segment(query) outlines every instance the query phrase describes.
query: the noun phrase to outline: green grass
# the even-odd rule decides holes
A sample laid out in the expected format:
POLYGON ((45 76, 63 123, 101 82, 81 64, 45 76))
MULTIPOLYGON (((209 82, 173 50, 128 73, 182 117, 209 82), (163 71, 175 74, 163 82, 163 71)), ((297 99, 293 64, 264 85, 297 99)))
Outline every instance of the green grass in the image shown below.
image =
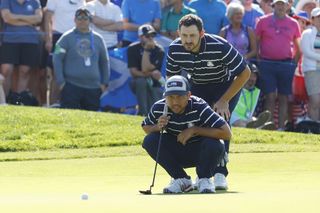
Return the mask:
MULTIPOLYGON (((228 178, 230 190, 226 192, 221 192, 211 195, 201 195, 194 192, 182 195, 161 195, 162 188, 168 184, 170 178, 163 169, 159 167, 153 192, 151 196, 139 195, 138 190, 147 190, 151 182, 154 165, 154 161, 146 156, 138 156, 78 159, 65 160, 4 162, 0 162, 0 212, 16 213, 21 212, 39 213, 74 212, 88 212, 92 213, 103 212, 206 212, 240 213, 255 212, 263 213, 278 212, 300 213, 302 212, 315 213, 319 212, 320 205, 318 201, 320 192, 320 154, 312 152, 293 153, 239 153, 231 155, 229 167, 230 173, 228 178), (83 202, 80 198, 82 193, 89 193, 89 200, 83 202)), ((188 169, 188 173, 194 178, 194 169, 188 169)))
MULTIPOLYGON (((27 152, 36 153, 40 151, 45 151, 39 159, 50 159, 50 153, 57 153, 66 152, 65 158, 70 158, 73 154, 75 148, 81 150, 73 157, 87 157, 86 149, 97 150, 96 148, 121 147, 132 146, 138 147, 141 143, 145 134, 140 127, 143 117, 117 114, 56 109, 26 107, 2 106, 0 109, 0 152, 4 153, 17 152, 27 152)), ((232 141, 231 152, 268 152, 299 151, 320 151, 320 138, 318 135, 256 130, 240 128, 234 128, 232 141)), ((107 150, 107 154, 96 154, 95 156, 105 157, 110 155, 107 150)), ((32 156, 24 159, 33 159, 32 156)), ((64 156, 57 154, 62 158, 64 156)), ((5 160, 2 156, 1 160, 5 160)))
MULTIPOLYGON (((228 180, 230 189, 226 192, 219 192, 213 195, 201 195, 194 192, 188 194, 163 196, 161 192, 163 187, 168 184, 169 175, 159 166, 153 191, 154 195, 149 196, 139 195, 138 190, 148 189, 153 174, 154 162, 140 146, 145 134, 141 129, 140 125, 143 118, 138 116, 68 110, 25 107, 0 106, 0 212, 29 212, 35 213, 78 212, 209 212, 238 213, 257 212, 261 213, 280 212, 298 213, 302 212, 315 213, 319 212, 320 176, 320 137, 315 135, 233 128, 228 180), (81 193, 89 193, 89 201, 80 200, 81 193)), ((189 174, 195 177, 194 169, 187 169, 189 174)))

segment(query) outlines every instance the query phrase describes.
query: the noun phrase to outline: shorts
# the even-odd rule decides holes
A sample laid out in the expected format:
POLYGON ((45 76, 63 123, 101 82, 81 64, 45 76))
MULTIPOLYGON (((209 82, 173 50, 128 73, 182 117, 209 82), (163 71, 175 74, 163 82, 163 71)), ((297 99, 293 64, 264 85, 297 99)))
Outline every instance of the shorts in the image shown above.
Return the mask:
POLYGON ((3 64, 25 65, 31 67, 35 67, 39 66, 40 62, 40 53, 39 46, 38 44, 30 43, 3 43, 1 47, 0 59, 0 63, 3 64))
POLYGON ((319 94, 320 94, 320 72, 319 70, 317 71, 310 71, 304 72, 304 74, 305 84, 308 96, 319 94))
POLYGON ((297 64, 290 59, 286 60, 271 60, 263 59, 258 63, 259 73, 259 84, 260 88, 264 94, 268 94, 276 92, 283 95, 288 95, 292 94, 292 83, 295 70, 297 64))

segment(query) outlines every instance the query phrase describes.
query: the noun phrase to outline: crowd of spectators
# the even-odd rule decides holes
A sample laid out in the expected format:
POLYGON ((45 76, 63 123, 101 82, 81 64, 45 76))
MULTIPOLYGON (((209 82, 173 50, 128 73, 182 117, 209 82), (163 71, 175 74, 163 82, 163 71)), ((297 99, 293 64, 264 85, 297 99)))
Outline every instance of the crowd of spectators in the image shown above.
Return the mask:
MULTIPOLYGON (((69 47, 65 39, 70 32, 77 28, 77 22, 89 21, 91 30, 100 38, 96 40, 91 32, 84 40, 75 32, 74 43, 79 43, 77 50, 73 50, 82 57, 84 68, 91 67, 97 56, 95 52, 101 49, 93 44, 102 37, 106 50, 122 47, 128 47, 128 67, 133 78, 131 85, 140 105, 139 114, 146 114, 150 105, 162 96, 158 90, 161 86, 161 61, 165 56, 163 48, 152 39, 156 33, 173 40, 178 37, 177 29, 180 18, 187 14, 197 14, 203 21, 206 33, 217 34, 229 41, 245 58, 251 64, 257 68, 255 86, 261 90, 255 109, 250 115, 258 117, 261 112, 268 110, 273 116, 270 120, 277 129, 284 130, 291 124, 295 124, 298 117, 319 122, 320 118, 320 92, 318 83, 320 79, 320 37, 320 15, 318 1, 314 0, 146 0, 142 1, 138 0, 0 0, 1 15, 0 58, 1 67, 0 78, 0 104, 19 104, 22 99, 19 95, 26 92, 37 99, 37 104, 49 106, 61 103, 65 77, 70 75, 60 71, 68 59, 74 61, 74 57, 57 58, 57 50, 61 55, 69 47), (306 99, 302 100, 292 95, 294 75, 305 76, 306 99), (80 8, 85 8, 91 13, 88 20, 81 16, 78 20, 75 12, 80 8), (152 92, 143 94, 142 84, 152 92), (63 49, 60 45, 67 45, 63 49)), ((100 80, 102 90, 108 90, 107 79, 100 80)), ((71 76, 76 79, 68 82, 80 82, 75 71, 71 76)), ((110 72, 108 64, 104 66, 96 65, 110 72)), ((104 62, 109 63, 107 50, 104 62)))

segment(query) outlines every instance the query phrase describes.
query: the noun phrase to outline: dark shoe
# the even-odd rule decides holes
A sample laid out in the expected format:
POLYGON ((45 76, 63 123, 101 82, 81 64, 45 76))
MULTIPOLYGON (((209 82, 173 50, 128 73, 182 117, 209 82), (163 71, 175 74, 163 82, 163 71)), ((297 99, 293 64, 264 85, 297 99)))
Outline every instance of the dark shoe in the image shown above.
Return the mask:
POLYGON ((257 120, 249 122, 246 126, 248 128, 258 128, 262 126, 266 123, 272 120, 272 115, 270 111, 265 111, 261 113, 260 113, 257 118, 257 120))
POLYGON ((276 128, 275 124, 272 122, 268 122, 266 123, 257 129, 270 130, 275 130, 276 128))

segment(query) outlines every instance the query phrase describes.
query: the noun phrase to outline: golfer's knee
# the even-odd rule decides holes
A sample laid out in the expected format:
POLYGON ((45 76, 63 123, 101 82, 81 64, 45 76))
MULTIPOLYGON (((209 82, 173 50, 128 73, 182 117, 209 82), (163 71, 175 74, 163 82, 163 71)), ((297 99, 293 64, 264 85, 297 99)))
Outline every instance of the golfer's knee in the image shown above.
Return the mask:
POLYGON ((207 152, 211 153, 215 153, 215 154, 220 156, 221 154, 225 152, 225 148, 224 144, 217 139, 216 139, 207 138, 203 140, 202 145, 202 149, 206 151, 207 152))
POLYGON ((153 133, 151 133, 146 136, 145 136, 144 140, 142 144, 142 147, 149 152, 151 152, 157 149, 159 137, 159 134, 153 133))

